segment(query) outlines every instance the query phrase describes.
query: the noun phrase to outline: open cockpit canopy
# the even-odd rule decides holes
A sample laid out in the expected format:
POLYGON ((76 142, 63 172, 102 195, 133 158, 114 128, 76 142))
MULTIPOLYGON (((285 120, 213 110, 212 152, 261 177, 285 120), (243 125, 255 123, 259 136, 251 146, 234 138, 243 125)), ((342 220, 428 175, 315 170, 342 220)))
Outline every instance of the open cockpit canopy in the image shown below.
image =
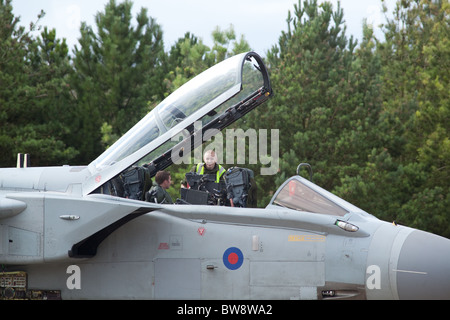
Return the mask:
POLYGON ((184 150, 185 154, 197 146, 198 140, 193 138, 209 129, 216 129, 221 130, 235 121, 260 104, 266 101, 272 92, 267 71, 261 58, 254 51, 237 55, 219 63, 194 78, 182 86, 170 95, 157 106, 115 143, 89 165, 89 169, 92 175, 83 185, 83 193, 88 194, 106 182, 133 165, 141 165, 145 163, 152 163, 151 171, 152 175, 173 163, 171 151, 180 142, 173 138, 181 134, 190 141, 190 150, 184 150))

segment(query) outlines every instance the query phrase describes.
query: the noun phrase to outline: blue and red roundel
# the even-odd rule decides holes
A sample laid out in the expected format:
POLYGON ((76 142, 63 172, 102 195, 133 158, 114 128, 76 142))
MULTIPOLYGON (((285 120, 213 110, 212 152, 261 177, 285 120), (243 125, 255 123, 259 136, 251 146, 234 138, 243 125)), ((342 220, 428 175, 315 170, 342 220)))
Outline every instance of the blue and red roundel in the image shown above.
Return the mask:
POLYGON ((242 266, 244 259, 242 251, 238 248, 234 247, 230 247, 224 252, 223 257, 223 262, 226 267, 231 270, 236 270, 242 266))

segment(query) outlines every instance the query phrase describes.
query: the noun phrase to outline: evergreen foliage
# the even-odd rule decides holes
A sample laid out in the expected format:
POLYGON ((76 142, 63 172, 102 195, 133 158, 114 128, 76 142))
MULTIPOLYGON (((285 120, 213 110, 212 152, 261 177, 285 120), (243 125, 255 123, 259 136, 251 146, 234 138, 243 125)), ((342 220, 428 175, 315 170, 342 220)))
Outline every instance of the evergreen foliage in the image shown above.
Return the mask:
POLYGON ((81 37, 79 41, 80 47, 76 46, 74 52, 74 72, 71 82, 76 93, 77 116, 80 152, 84 156, 78 160, 85 162, 91 161, 146 114, 148 101, 153 98, 161 99, 163 95, 163 74, 161 64, 164 53, 161 27, 148 14, 146 9, 142 8, 136 18, 136 26, 132 26, 132 2, 128 1, 118 4, 114 0, 110 0, 105 7, 105 11, 97 13, 95 18, 97 29, 96 34, 92 27, 83 22, 80 29, 81 37))
MULTIPOLYGON (((364 24, 361 44, 346 35, 345 16, 339 4, 334 8, 328 1, 318 5, 317 0, 304 0, 295 5, 292 12, 287 12, 287 27, 265 57, 274 90, 273 98, 236 123, 233 127, 280 130, 280 166, 278 175, 268 176, 256 175, 259 206, 265 206, 281 183, 294 174, 300 162, 312 163, 314 182, 378 217, 450 237, 450 168, 450 98, 449 82, 450 58, 450 5, 448 0, 398 0, 392 19, 386 19, 383 27, 384 39, 377 39, 371 26, 364 24)), ((96 29, 82 22, 79 41, 71 54, 64 39, 58 39, 57 30, 39 27, 40 13, 28 29, 22 26, 20 19, 12 14, 12 0, 0 0, 0 167, 14 166, 17 152, 30 153, 32 166, 88 164, 168 95, 197 74, 232 55, 251 50, 243 34, 238 39, 232 25, 227 29, 217 28, 210 33, 215 44, 210 48, 188 30, 168 51, 164 51, 163 30, 143 7, 135 18, 131 13, 133 3, 127 0, 120 3, 110 0, 95 19, 96 29), (41 31, 37 38, 31 35, 36 29, 41 31)), ((192 165, 170 168, 173 181, 179 182, 192 165)), ((177 183, 171 195, 176 199, 177 183)), ((249 165, 257 174, 258 166, 249 165)))

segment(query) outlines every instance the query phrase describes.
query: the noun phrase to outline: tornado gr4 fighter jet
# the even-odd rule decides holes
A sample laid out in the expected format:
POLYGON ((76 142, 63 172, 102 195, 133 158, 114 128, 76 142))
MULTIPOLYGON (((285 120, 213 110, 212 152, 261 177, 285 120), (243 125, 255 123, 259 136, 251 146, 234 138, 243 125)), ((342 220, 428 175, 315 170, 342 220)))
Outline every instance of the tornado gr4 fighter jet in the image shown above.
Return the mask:
POLYGON ((249 52, 232 57, 202 73, 169 96, 126 134, 88 166, 0 168, 0 296, 4 299, 307 299, 450 299, 450 240, 432 234, 382 221, 341 199, 298 175, 292 177, 279 188, 266 208, 237 207, 197 204, 186 197, 178 204, 158 204, 144 201, 150 178, 199 145, 210 135, 221 130, 270 98, 272 91, 268 75, 262 60, 255 52, 249 52))

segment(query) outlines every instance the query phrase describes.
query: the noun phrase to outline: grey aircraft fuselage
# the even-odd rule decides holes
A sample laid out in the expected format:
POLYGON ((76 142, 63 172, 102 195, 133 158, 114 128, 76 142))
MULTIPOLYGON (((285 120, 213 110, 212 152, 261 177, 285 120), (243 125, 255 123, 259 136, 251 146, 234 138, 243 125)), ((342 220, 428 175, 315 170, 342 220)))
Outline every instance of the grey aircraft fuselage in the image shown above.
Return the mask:
POLYGON ((173 153, 198 146, 192 124, 200 119, 203 133, 208 129, 220 130, 266 100, 272 92, 265 67, 257 54, 251 52, 236 56, 212 68, 215 78, 208 74, 195 79, 193 87, 181 88, 181 95, 167 99, 127 134, 89 166, 6 168, 0 170, 0 298, 125 299, 442 299, 450 299, 450 240, 433 234, 380 220, 299 176, 293 176, 281 185, 266 208, 254 208, 185 204, 156 204, 137 199, 128 199, 114 193, 111 182, 122 172, 133 166, 149 163, 151 175, 173 163, 173 153), (217 86, 216 79, 225 88, 197 106, 193 103, 217 86), (178 149, 170 138, 182 130, 189 143, 178 149), (241 83, 252 76, 262 73, 255 90, 241 83), (193 88, 205 88, 197 97, 193 97, 193 88), (244 97, 232 100, 245 90, 244 97), (243 76, 248 68, 250 76, 243 76), (225 81, 228 74, 232 80, 225 81))

